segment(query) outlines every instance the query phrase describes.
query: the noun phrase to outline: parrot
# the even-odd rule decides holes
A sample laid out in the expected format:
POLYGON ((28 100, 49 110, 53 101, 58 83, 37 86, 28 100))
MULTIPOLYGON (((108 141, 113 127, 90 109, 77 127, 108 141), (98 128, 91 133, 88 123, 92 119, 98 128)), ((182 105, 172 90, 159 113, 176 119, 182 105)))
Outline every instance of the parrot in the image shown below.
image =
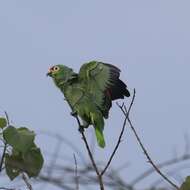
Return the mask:
POLYGON ((112 106, 112 101, 119 99, 124 99, 124 97, 129 97, 130 93, 126 85, 123 81, 119 79, 120 75, 120 69, 114 65, 97 61, 91 61, 83 64, 80 68, 79 72, 75 73, 72 68, 61 64, 55 65, 49 68, 47 75, 51 77, 56 85, 61 91, 72 110, 71 114, 79 116, 82 122, 82 129, 88 128, 91 124, 94 127, 96 139, 99 147, 104 148, 105 146, 105 141, 103 132, 104 128, 104 119, 108 119, 109 115, 109 111, 112 106))

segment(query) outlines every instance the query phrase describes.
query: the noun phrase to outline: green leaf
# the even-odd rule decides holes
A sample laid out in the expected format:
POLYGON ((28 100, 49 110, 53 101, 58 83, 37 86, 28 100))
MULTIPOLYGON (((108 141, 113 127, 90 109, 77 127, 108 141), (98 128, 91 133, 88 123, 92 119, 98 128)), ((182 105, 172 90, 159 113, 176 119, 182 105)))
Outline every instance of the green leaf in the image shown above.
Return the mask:
POLYGON ((22 153, 14 155, 15 154, 10 155, 6 154, 5 159, 5 166, 6 172, 10 179, 13 180, 21 173, 24 172, 30 177, 37 177, 42 168, 44 160, 43 161, 43 157, 39 148, 35 148, 35 147, 23 155, 22 153))
POLYGON ((186 180, 182 185, 180 189, 181 190, 190 190, 190 177, 189 175, 186 179, 186 180))
POLYGON ((6 154, 5 157, 5 169, 7 174, 10 179, 10 180, 14 180, 20 173, 20 169, 22 165, 22 158, 17 155, 9 156, 11 155, 6 154))
POLYGON ((0 128, 2 129, 6 127, 7 125, 7 120, 5 118, 1 117, 0 118, 0 128))
POLYGON ((20 128, 16 129, 15 127, 11 126, 10 126, 3 131, 3 136, 7 144, 11 145, 15 151, 18 151, 24 153, 26 152, 33 146, 34 142, 35 135, 34 132, 29 130, 30 129, 24 128, 20 128))
POLYGON ((24 159, 25 171, 28 175, 30 177, 34 177, 38 176, 39 173, 42 168, 44 160, 40 150, 39 148, 33 148, 28 152, 26 152, 28 153, 24 155, 24 159))

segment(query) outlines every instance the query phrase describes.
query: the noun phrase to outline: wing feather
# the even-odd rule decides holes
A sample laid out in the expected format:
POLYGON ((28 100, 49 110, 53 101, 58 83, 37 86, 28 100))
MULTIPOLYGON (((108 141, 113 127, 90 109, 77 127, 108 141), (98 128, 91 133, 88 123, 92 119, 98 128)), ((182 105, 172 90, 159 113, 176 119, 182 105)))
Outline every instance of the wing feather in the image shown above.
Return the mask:
POLYGON ((112 104, 112 100, 114 100, 120 98, 124 98, 124 96, 129 96, 129 91, 128 93, 127 86, 119 79, 120 73, 120 69, 113 65, 96 61, 92 61, 82 65, 79 72, 79 80, 84 86, 86 90, 90 95, 97 105, 98 107, 102 112, 105 118, 109 117, 108 116, 109 109, 110 109, 112 104))

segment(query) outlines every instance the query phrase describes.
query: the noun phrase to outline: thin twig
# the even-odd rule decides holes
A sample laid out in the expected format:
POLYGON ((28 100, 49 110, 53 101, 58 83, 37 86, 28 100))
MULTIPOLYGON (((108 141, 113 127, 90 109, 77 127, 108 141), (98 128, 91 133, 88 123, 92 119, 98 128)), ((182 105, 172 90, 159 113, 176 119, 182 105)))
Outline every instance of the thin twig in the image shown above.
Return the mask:
POLYGON ((26 185, 29 190, 33 190, 32 186, 29 182, 25 174, 23 172, 22 174, 22 178, 26 185))
POLYGON ((3 165, 6 152, 7 148, 7 144, 5 143, 4 142, 4 147, 2 156, 0 162, 0 173, 3 169, 3 165))
POLYGON ((70 187, 62 183, 65 181, 62 179, 58 179, 54 178, 56 179, 52 178, 54 177, 50 178, 46 176, 41 175, 37 178, 40 180, 44 182, 46 182, 50 184, 65 190, 72 190, 74 189, 70 187))
MULTIPOLYGON (((94 159, 89 146, 87 140, 83 131, 82 130, 78 131, 81 133, 83 141, 84 141, 85 145, 89 155, 90 159, 95 170, 97 175, 99 176, 100 174, 97 166, 94 159)), ((79 120, 78 116, 74 116, 76 119, 78 123, 79 128, 81 128, 80 120, 79 120)))
MULTIPOLYGON (((179 190, 179 187, 174 183, 167 177, 165 176, 167 175, 163 174, 153 161, 149 155, 146 149, 142 143, 140 138, 137 133, 129 117, 127 119, 131 129, 132 129, 133 132, 140 146, 147 158, 149 162, 153 167, 158 174, 163 177, 164 180, 166 181, 172 186, 176 189, 179 190)), ((121 109, 121 110, 126 117, 127 115, 127 109, 125 105, 119 108, 121 109)), ((135 90, 134 88, 134 92, 135 94, 135 90)))
POLYGON ((190 149, 190 145, 189 136, 186 132, 184 135, 185 146, 184 153, 185 154, 187 154, 188 153, 190 149))
MULTIPOLYGON (((7 144, 4 140, 3 142, 4 144, 3 152, 0 162, 0 173, 2 171, 3 167, 4 160, 7 148, 7 144)), ((7 122, 8 127, 10 124, 9 117, 6 111, 5 112, 4 111, 7 122)))
POLYGON ((57 139, 57 138, 61 140, 59 141, 61 141, 66 145, 72 149, 80 158, 83 163, 84 164, 88 163, 87 162, 85 157, 80 150, 78 150, 77 146, 70 140, 64 137, 59 134, 55 133, 55 134, 51 132, 43 131, 41 131, 37 134, 41 133, 43 135, 45 134, 46 135, 53 138, 57 139))
POLYGON ((51 179, 52 173, 53 171, 59 155, 62 142, 60 138, 57 138, 57 143, 56 147, 54 151, 54 153, 52 157, 52 160, 50 162, 50 166, 48 170, 48 175, 51 179))
POLYGON ((75 166, 75 180, 76 186, 76 190, 79 190, 79 182, 78 171, 78 167, 77 160, 75 154, 72 156, 74 156, 75 166))
MULTIPOLYGON (((175 176, 175 179, 179 173, 180 174, 179 170, 180 171, 184 171, 182 170, 186 169, 184 170, 189 169, 189 163, 185 164, 181 166, 176 167, 168 171, 167 170, 167 175, 175 176)), ((151 186, 149 187, 157 187, 159 184, 159 187, 162 183, 163 185, 163 179, 161 178, 162 179, 158 179, 149 185, 151 186)), ((184 180, 183 178, 179 183, 180 183, 181 185, 184 180)))
POLYGON ((91 161, 97 175, 99 181, 100 189, 103 190, 104 190, 104 186, 101 174, 100 173, 94 159, 89 146, 86 138, 83 131, 80 131, 81 134, 85 144, 87 150, 91 161))
POLYGON ((10 124, 10 122, 9 117, 7 112, 6 111, 4 112, 6 117, 8 127, 10 124))
MULTIPOLYGON (((171 159, 159 164, 157 164, 157 167, 160 169, 165 167, 169 167, 170 166, 178 163, 181 162, 185 161, 190 160, 190 155, 188 154, 186 155, 184 155, 178 158, 175 158, 171 159)), ((150 169, 144 172, 134 179, 131 183, 131 185, 135 185, 146 178, 154 172, 155 172, 155 169, 154 168, 150 168, 150 169)))
MULTIPOLYGON (((79 130, 80 134, 81 133, 83 141, 84 141, 88 154, 94 169, 97 175, 100 187, 101 190, 104 190, 104 186, 103 182, 102 177, 95 162, 94 158, 91 151, 84 133, 83 128, 81 124, 77 114, 75 114, 74 113, 73 118, 74 116, 78 124, 79 130)), ((72 111, 73 112, 74 112, 74 108, 73 110, 72 106, 68 100, 66 100, 70 107, 72 111)))
MULTIPOLYGON (((134 91, 132 99, 128 110, 126 116, 125 114, 125 118, 124 120, 122 129, 120 134, 116 145, 106 165, 104 169, 101 173, 102 177, 104 175, 111 163, 116 153, 116 152, 118 149, 121 142, 124 131, 126 127, 126 123, 129 116, 129 114, 133 105, 135 98, 135 91, 134 91)), ((124 105, 123 103, 121 107, 117 102, 117 104, 120 108, 124 105)))
POLYGON ((179 190, 179 187, 173 182, 162 172, 161 171, 156 165, 149 155, 147 151, 141 141, 133 125, 132 124, 131 120, 128 118, 128 121, 132 130, 133 131, 138 142, 143 151, 147 158, 149 162, 154 168, 159 175, 163 177, 163 179, 164 179, 172 186, 176 189, 179 190))

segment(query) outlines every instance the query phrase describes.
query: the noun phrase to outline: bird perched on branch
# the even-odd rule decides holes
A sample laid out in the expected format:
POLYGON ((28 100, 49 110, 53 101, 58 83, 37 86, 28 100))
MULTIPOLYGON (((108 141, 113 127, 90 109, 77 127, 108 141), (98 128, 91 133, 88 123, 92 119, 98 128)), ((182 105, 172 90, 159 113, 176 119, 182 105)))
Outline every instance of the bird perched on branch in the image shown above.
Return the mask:
POLYGON ((82 65, 80 69, 79 73, 75 73, 72 69, 64 65, 56 65, 50 68, 47 74, 48 76, 52 77, 55 84, 61 91, 64 94, 65 98, 71 107, 73 112, 71 113, 78 115, 81 119, 83 123, 82 128, 86 128, 90 125, 93 125, 94 127, 97 140, 99 146, 103 148, 105 147, 105 142, 103 133, 104 125, 104 118, 107 119, 109 115, 109 111, 112 105, 112 101, 118 99, 131 96, 125 83, 119 79, 120 74, 120 70, 116 66, 109 64, 96 61, 92 61, 82 65))

